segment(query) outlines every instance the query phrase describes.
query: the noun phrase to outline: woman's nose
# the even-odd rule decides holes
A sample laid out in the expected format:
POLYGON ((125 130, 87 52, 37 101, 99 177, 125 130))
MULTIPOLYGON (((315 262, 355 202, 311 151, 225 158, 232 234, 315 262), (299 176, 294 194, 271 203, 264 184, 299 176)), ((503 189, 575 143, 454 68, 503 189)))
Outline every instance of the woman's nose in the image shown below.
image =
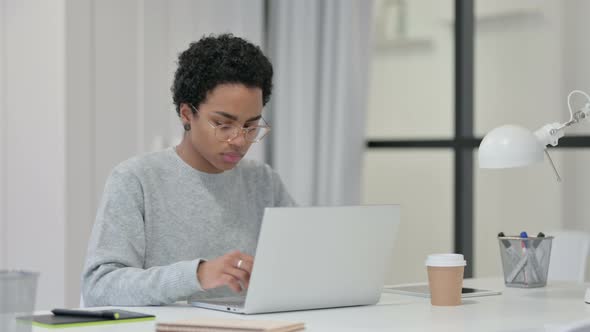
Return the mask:
POLYGON ((240 146, 240 147, 245 145, 248 143, 245 138, 245 132, 242 130, 240 130, 238 135, 233 139, 230 142, 231 145, 240 146))

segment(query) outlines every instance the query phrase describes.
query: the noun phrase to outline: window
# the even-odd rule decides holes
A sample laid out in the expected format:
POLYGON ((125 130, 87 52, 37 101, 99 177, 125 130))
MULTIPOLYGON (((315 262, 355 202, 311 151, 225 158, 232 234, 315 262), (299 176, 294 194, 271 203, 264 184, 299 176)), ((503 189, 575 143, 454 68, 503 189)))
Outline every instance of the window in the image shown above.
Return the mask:
POLYGON ((568 120, 566 100, 567 92, 575 88, 590 92, 590 76, 581 74, 590 70, 590 49, 584 35, 584 13, 590 11, 590 3, 579 1, 564 2, 459 0, 451 1, 384 1, 376 1, 375 47, 368 109, 367 146, 364 171, 363 203, 402 203, 402 224, 396 240, 396 263, 400 263, 409 271, 395 271, 387 282, 415 281, 426 278, 423 263, 427 253, 453 250, 464 254, 468 262, 465 276, 501 275, 496 234, 500 231, 507 233, 549 231, 558 228, 590 229, 584 221, 590 216, 584 207, 590 196, 585 189, 590 185, 590 122, 569 130, 556 148, 549 149, 565 181, 557 183, 548 162, 526 168, 500 171, 479 170, 477 164, 477 148, 483 136, 495 126, 513 122, 534 130, 547 123, 568 120))

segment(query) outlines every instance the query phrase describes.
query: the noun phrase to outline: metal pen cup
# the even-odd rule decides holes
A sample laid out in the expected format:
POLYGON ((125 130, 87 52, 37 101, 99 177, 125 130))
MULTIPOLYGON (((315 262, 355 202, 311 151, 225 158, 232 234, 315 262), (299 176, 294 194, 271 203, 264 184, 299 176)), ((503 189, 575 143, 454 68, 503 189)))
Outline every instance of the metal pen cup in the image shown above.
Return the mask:
POLYGON ((524 238, 513 236, 507 236, 503 237, 498 237, 504 276, 505 286, 510 287, 528 288, 543 287, 546 285, 549 265, 552 241, 553 237, 549 236, 545 237, 532 237, 524 238))

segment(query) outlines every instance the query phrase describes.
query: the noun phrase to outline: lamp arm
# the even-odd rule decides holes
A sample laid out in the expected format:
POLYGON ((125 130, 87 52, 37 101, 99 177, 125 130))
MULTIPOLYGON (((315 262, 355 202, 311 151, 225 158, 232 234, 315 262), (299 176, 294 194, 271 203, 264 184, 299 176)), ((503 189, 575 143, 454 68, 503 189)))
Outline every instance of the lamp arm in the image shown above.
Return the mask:
POLYGON ((542 127, 533 133, 542 144, 544 148, 548 145, 555 146, 558 144, 558 139, 564 136, 564 132, 565 124, 555 123, 550 123, 552 124, 547 124, 542 127))
POLYGON ((590 119, 590 102, 585 104, 585 106, 576 112, 571 114, 570 120, 562 124, 558 123, 554 123, 548 124, 535 131, 535 135, 543 145, 545 148, 547 145, 556 146, 560 138, 564 136, 564 131, 565 129, 582 121, 590 119))
POLYGON ((548 145, 555 146, 557 145, 560 138, 564 136, 565 129, 580 122, 580 121, 590 119, 590 96, 583 92, 574 89, 568 96, 568 107, 570 111, 570 120, 564 123, 552 123, 545 125, 536 131, 535 130, 534 134, 542 145, 554 171, 558 182, 561 182, 561 178, 553 161, 546 148, 548 145), (569 102, 570 96, 575 93, 581 93, 586 96, 589 102, 586 103, 583 108, 574 113, 571 111, 571 107, 569 102))
POLYGON ((546 148, 547 145, 556 146, 558 143, 558 139, 564 136, 564 132, 563 128, 565 128, 564 124, 555 123, 551 123, 544 126, 534 132, 534 134, 543 146, 545 154, 550 162, 551 165, 556 176, 557 181, 560 182, 562 181, 561 177, 553 161, 546 148))
POLYGON ((584 105, 584 107, 575 113, 573 114, 572 119, 567 123, 571 122, 576 123, 581 121, 590 119, 590 102, 589 102, 584 105))

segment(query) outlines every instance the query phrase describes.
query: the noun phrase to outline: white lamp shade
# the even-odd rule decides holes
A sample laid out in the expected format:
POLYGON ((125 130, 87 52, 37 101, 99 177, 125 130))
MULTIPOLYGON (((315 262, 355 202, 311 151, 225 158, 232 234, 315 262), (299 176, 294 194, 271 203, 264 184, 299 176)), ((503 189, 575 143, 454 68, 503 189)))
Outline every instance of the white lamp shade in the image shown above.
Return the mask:
POLYGON ((479 147, 478 155, 479 165, 480 168, 509 168, 525 166, 534 163, 543 161, 544 155, 544 147, 540 140, 529 130, 520 126, 514 125, 505 125, 496 128, 489 132, 483 139, 479 147))

